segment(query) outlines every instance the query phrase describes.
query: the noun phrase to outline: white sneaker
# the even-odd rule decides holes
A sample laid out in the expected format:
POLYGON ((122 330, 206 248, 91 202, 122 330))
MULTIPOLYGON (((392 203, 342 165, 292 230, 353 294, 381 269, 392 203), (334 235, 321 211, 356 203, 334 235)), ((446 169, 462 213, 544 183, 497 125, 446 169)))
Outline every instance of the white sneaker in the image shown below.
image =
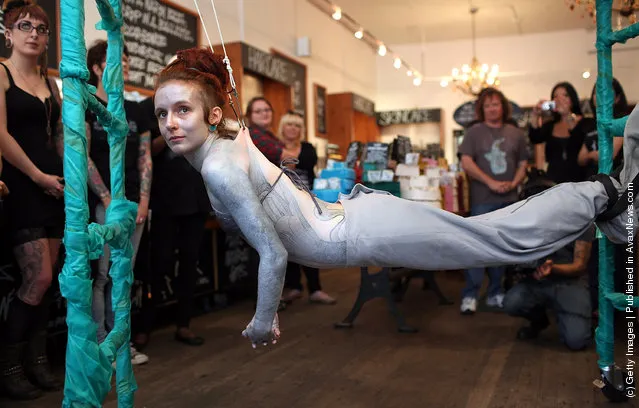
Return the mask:
POLYGON ((475 298, 467 297, 466 297, 462 299, 461 309, 460 307, 461 313, 462 314, 468 315, 473 314, 476 312, 476 303, 477 303, 475 298))
POLYGON ((137 351, 134 346, 130 346, 131 362, 132 365, 141 365, 146 363, 149 361, 149 357, 147 355, 137 351))
POLYGON ((486 304, 487 306, 492 307, 503 308, 503 302, 504 296, 503 294, 500 294, 486 298, 486 304))

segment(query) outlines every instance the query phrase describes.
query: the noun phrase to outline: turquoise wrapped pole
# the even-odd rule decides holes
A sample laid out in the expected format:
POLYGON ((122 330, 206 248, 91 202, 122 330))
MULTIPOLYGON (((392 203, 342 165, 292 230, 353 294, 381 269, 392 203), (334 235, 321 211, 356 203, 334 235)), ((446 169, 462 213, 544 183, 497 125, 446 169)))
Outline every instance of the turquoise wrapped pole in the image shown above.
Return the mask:
POLYGON ((123 107, 121 59, 122 41, 120 28, 122 24, 120 0, 96 0, 103 21, 98 26, 108 30, 109 52, 104 82, 109 96, 109 105, 106 110, 94 99, 95 88, 87 84, 89 74, 86 64, 86 45, 84 41, 84 0, 60 0, 60 33, 62 56, 60 75, 63 82, 63 96, 62 119, 64 128, 65 226, 64 243, 66 251, 65 263, 59 279, 62 296, 67 300, 68 339, 63 407, 100 407, 109 391, 113 370, 111 365, 118 354, 117 373, 118 407, 133 408, 133 396, 136 386, 130 362, 129 340, 130 336, 130 289, 132 281, 131 259, 132 249, 130 238, 135 227, 136 204, 126 200, 124 196, 124 144, 128 128, 123 107), (113 199, 108 209, 105 225, 88 224, 87 143, 85 128, 85 114, 87 107, 95 112, 108 133, 111 150, 112 182, 113 199), (113 265, 110 272, 113 282, 113 301, 116 318, 115 326, 104 342, 98 346, 95 324, 91 315, 92 287, 89 260, 100 257, 105 242, 111 246, 113 265))
MULTIPOLYGON (((613 153, 612 137, 622 135, 627 118, 613 119, 614 91, 612 84, 612 48, 615 43, 622 43, 639 35, 639 24, 634 24, 621 30, 613 32, 611 28, 612 18, 612 0, 598 0, 596 4, 597 26, 597 39, 596 43, 598 72, 596 87, 598 139, 599 149, 599 172, 608 174, 612 171, 613 153)), ((600 369, 607 371, 614 366, 614 308, 624 310, 631 303, 636 308, 639 302, 635 296, 632 302, 627 301, 624 295, 614 292, 614 247, 608 239, 598 234, 600 243, 599 248, 599 325, 596 330, 597 353, 599 357, 598 364, 600 369)))
MULTIPOLYGON (((609 126, 605 126, 606 121, 612 120, 614 96, 612 85, 612 72, 611 45, 608 41, 611 30, 611 5, 611 1, 597 1, 597 43, 596 41, 598 72, 596 90, 598 129, 599 161, 599 172, 609 174, 612 166, 612 140, 609 126)), ((603 369, 611 366, 614 362, 614 335, 613 324, 614 312, 606 298, 606 294, 614 290, 612 274, 614 269, 614 255, 612 243, 599 233, 599 324, 595 332, 599 367, 603 369)))

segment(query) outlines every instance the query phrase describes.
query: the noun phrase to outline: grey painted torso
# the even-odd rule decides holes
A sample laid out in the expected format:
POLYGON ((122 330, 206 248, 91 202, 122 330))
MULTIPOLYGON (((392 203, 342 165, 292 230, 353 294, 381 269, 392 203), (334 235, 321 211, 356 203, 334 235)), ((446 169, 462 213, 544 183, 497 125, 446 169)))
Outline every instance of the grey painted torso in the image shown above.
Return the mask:
MULTIPOLYGON (((267 215, 274 225, 278 235, 288 253, 288 260, 304 265, 318 267, 336 267, 346 265, 346 247, 344 210, 340 204, 332 204, 317 200, 323 214, 319 213, 309 193, 298 189, 285 173, 277 180, 282 171, 267 160, 252 143, 248 143, 241 131, 235 140, 217 140, 212 150, 219 150, 219 154, 235 154, 239 148, 248 152, 248 163, 237 163, 243 170, 247 171, 251 184, 267 215)), ((223 228, 229 232, 239 230, 230 213, 216 197, 214 191, 207 190, 215 214, 223 228)))

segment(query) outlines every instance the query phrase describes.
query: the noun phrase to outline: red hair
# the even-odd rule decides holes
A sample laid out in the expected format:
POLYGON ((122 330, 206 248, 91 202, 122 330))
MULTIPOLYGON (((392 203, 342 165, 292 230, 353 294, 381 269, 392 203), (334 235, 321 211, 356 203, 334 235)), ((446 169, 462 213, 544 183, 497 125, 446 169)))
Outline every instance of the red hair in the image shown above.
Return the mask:
MULTIPOLYGON (((157 77, 155 87, 155 92, 164 84, 170 81, 184 81, 198 86, 200 90, 200 95, 203 105, 204 117, 208 124, 209 111, 216 106, 221 108, 225 107, 230 82, 228 72, 223 62, 223 57, 215 54, 208 48, 200 47, 177 51, 177 58, 160 72, 157 77)), ((217 126, 219 136, 224 137, 230 137, 230 131, 226 128, 224 117, 217 126)))
MULTIPOLYGON (((14 24, 19 20, 28 16, 41 21, 48 27, 50 27, 50 21, 45 11, 32 0, 5 0, 3 5, 4 19, 3 17, 5 29, 13 29, 14 24)), ((48 67, 47 54, 46 50, 39 56, 40 72, 41 76, 46 77, 48 67)))

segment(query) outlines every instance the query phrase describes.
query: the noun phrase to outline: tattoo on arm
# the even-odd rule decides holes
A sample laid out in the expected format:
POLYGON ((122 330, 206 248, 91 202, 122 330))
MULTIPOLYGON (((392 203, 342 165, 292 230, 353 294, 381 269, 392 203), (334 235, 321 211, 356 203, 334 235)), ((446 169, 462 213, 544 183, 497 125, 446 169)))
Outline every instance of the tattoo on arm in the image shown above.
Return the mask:
POLYGON ((140 196, 149 198, 152 180, 152 170, 151 147, 150 132, 146 131, 140 135, 138 166, 140 173, 140 196))
POLYGON ((579 265, 581 267, 585 268, 589 260, 591 254, 591 250, 592 244, 586 241, 576 241, 575 246, 573 258, 573 264, 579 265))
POLYGON ((87 139, 87 151, 88 165, 87 169, 88 175, 88 183, 90 188, 96 195, 102 199, 106 197, 110 196, 110 190, 105 184, 97 168, 94 163, 91 159, 89 155, 90 151, 91 137, 91 132, 89 124, 85 122, 85 127, 87 139))

